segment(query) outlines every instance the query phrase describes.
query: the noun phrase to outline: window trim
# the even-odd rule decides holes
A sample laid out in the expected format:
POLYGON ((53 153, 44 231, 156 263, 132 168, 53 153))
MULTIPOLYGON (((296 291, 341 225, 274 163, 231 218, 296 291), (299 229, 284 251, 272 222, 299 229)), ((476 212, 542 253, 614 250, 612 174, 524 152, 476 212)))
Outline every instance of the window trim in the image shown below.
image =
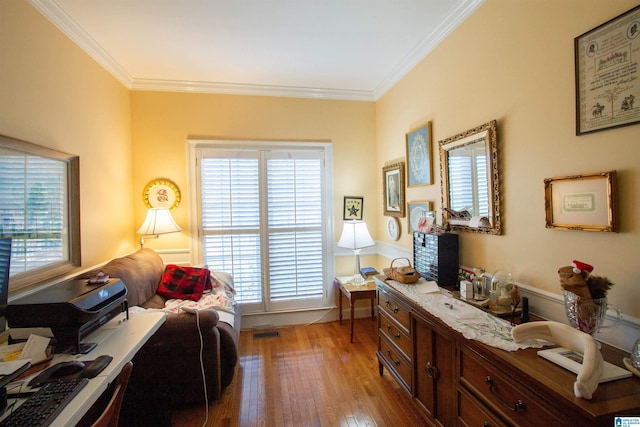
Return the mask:
POLYGON ((21 152, 27 154, 60 161, 66 164, 67 182, 67 195, 68 259, 12 276, 9 281, 9 293, 28 286, 37 285, 45 281, 70 273, 81 265, 80 191, 79 156, 40 146, 29 142, 0 135, 0 147, 21 152))
MULTIPOLYGON (((324 208, 324 215, 327 220, 324 225, 326 236, 324 249, 327 259, 324 277, 324 292, 323 303, 320 308, 316 305, 294 310, 296 311, 326 308, 332 306, 333 279, 335 275, 335 246, 334 241, 333 188, 332 143, 324 141, 313 141, 309 142, 291 141, 212 140, 188 139, 187 144, 188 175, 190 192, 190 232, 192 237, 191 246, 191 261, 193 265, 203 264, 203 250, 200 235, 201 213, 198 208, 201 204, 197 173, 198 151, 204 149, 233 150, 237 151, 274 149, 325 150, 325 180, 326 202, 324 208)), ((244 308, 243 313, 248 309, 252 314, 271 314, 279 312, 288 312, 292 310, 279 309, 277 303, 270 302, 271 306, 268 310, 262 311, 254 306, 244 308)))

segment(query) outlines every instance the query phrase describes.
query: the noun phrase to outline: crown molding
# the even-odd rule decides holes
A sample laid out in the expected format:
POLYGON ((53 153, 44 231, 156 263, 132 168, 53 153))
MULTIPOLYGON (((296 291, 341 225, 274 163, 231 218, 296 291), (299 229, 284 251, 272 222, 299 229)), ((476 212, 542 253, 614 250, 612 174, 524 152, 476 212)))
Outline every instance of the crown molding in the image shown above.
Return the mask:
POLYGON ((463 0, 459 6, 442 21, 440 25, 405 57, 392 72, 388 77, 383 80, 373 92, 373 96, 376 101, 380 98, 420 62, 451 33, 460 24, 476 10, 485 0, 463 0))
POLYGON ((55 0, 28 0, 32 5, 62 31, 66 35, 126 87, 131 90, 138 90, 226 94, 327 99, 362 101, 376 101, 381 97, 424 58, 462 22, 482 4, 485 0, 463 0, 457 9, 452 12, 437 28, 406 56, 404 60, 372 91, 281 86, 187 81, 151 79, 135 79, 60 7, 55 0))
POLYGON ((373 93, 369 91, 365 91, 296 87, 264 85, 238 84, 207 82, 178 81, 146 79, 134 79, 130 89, 137 90, 181 92, 206 93, 284 97, 348 100, 359 101, 374 101, 373 93))
POLYGON ((87 33, 54 1, 56 0, 29 0, 29 3, 47 18, 75 43, 124 85, 125 87, 130 88, 133 81, 132 76, 113 58, 87 33))

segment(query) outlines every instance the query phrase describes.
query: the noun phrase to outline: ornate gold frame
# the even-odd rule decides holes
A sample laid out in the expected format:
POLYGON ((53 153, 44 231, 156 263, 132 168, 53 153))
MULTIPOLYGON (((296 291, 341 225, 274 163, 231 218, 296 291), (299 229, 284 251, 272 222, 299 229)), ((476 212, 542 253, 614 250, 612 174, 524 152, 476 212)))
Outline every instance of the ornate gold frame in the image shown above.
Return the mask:
MULTIPOLYGON (((484 139, 487 161, 488 181, 488 203, 490 204, 489 215, 490 226, 470 227, 470 221, 456 219, 454 225, 449 221, 450 229, 476 233, 502 235, 501 195, 500 190, 501 185, 497 135, 497 120, 489 122, 439 142, 440 148, 440 161, 442 208, 450 208, 449 184, 448 151, 484 139)), ((444 213, 444 219, 448 222, 448 214, 444 213)))
POLYGON ((546 228, 585 231, 618 232, 617 215, 617 174, 614 170, 605 172, 550 178, 545 179, 545 200, 546 228))
POLYGON ((401 217, 405 218, 405 184, 404 161, 392 164, 383 167, 383 214, 386 216, 401 217), (388 188, 391 185, 395 187, 397 184, 397 201, 394 193, 389 195, 388 188), (393 197, 393 200, 392 200, 388 197, 393 197), (395 177, 398 179, 391 179, 395 177))

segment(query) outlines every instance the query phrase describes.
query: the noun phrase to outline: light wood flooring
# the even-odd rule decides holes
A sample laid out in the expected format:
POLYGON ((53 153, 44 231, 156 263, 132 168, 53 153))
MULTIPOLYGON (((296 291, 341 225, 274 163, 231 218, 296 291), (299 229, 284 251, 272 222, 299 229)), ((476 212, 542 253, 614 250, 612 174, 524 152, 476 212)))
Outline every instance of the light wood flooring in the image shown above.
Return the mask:
MULTIPOLYGON (((207 426, 414 426, 426 425, 406 394, 385 369, 383 377, 379 375, 378 364, 375 354, 377 347, 377 322, 370 318, 356 319, 354 344, 349 343, 349 319, 341 325, 337 322, 279 328, 279 337, 254 339, 252 331, 242 331, 240 339, 240 359, 233 382, 228 386, 219 400, 210 404, 207 426)), ((172 411, 172 425, 178 427, 191 427, 202 426, 205 420, 205 405, 172 411)))

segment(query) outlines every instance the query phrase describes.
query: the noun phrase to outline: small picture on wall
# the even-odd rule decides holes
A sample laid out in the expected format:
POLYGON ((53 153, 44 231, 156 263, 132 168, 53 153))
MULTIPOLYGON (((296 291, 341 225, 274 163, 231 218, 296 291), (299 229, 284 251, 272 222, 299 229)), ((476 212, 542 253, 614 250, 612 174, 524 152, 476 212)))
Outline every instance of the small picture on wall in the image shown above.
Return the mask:
POLYGON ((363 220, 363 197, 344 196, 343 213, 343 220, 363 220))
POLYGON ((383 193, 384 207, 383 212, 384 216, 405 217, 405 198, 404 189, 405 185, 404 176, 404 162, 394 163, 383 167, 383 193))

